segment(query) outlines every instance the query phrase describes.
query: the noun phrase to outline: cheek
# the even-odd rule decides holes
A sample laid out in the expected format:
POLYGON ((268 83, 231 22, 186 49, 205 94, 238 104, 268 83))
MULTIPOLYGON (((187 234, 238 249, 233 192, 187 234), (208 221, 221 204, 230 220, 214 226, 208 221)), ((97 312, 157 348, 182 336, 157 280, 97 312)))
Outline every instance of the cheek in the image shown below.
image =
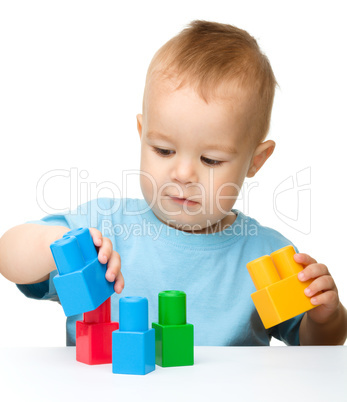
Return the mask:
POLYGON ((224 214, 228 213, 235 203, 238 197, 238 195, 241 189, 242 181, 236 180, 236 178, 231 178, 229 174, 227 177, 222 178, 214 183, 213 191, 214 195, 213 201, 217 209, 220 213, 224 214))
POLYGON ((143 194, 146 201, 152 199, 155 186, 155 177, 153 177, 150 161, 149 157, 148 159, 148 155, 143 149, 141 152, 140 175, 140 186, 143 194))
POLYGON ((238 195, 241 189, 242 183, 243 182, 240 178, 238 174, 229 174, 227 172, 220 176, 215 176, 214 184, 213 185, 214 193, 217 198, 221 197, 236 196, 238 195))
POLYGON ((148 159, 149 161, 148 154, 148 150, 146 148, 142 147, 141 150, 141 169, 145 169, 148 164, 148 159))
POLYGON ((149 202, 151 199, 151 193, 149 185, 150 184, 147 178, 141 173, 140 178, 140 185, 142 193, 146 201, 149 202))
POLYGON ((240 189, 238 185, 237 184, 229 183, 224 183, 216 189, 215 194, 215 202, 220 205, 224 211, 230 210, 229 206, 231 206, 236 202, 240 189))
POLYGON ((239 184, 231 182, 227 182, 222 184, 216 189, 216 194, 217 196, 222 198, 225 197, 231 197, 238 196, 239 193, 241 189, 239 185, 239 184))
POLYGON ((145 149, 142 149, 141 154, 141 170, 145 171, 154 175, 158 173, 158 167, 160 160, 150 148, 146 147, 145 149))
POLYGON ((140 179, 140 183, 142 191, 146 197, 148 197, 153 198, 153 197, 157 190, 158 186, 158 181, 156 177, 148 170, 144 169, 144 170, 141 169, 140 179))
POLYGON ((141 164, 140 168, 141 172, 140 177, 140 183, 142 192, 146 200, 152 200, 156 196, 157 196, 165 181, 163 177, 163 171, 160 167, 155 155, 153 155, 153 150, 146 149, 141 151, 141 164))

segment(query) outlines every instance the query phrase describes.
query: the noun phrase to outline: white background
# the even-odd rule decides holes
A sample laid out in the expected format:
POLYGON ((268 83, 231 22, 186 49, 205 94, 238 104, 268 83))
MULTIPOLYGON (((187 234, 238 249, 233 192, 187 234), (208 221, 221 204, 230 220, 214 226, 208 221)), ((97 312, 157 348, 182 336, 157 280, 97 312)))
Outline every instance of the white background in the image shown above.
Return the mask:
MULTIPOLYGON (((280 231, 302 251, 327 264, 338 286, 341 300, 347 306, 347 279, 345 257, 345 228, 347 221, 344 211, 346 201, 345 170, 347 66, 346 49, 347 31, 343 1, 233 1, 175 1, 171 3, 160 1, 22 1, 11 0, 0 2, 0 192, 0 235, 15 225, 45 216, 48 208, 63 209, 73 207, 92 196, 112 196, 106 182, 116 183, 121 192, 114 196, 142 197, 137 178, 128 183, 126 194, 122 189, 122 171, 139 168, 140 144, 136 128, 136 114, 141 112, 143 88, 147 67, 155 51, 193 19, 203 19, 232 24, 244 29, 254 36, 270 60, 280 87, 276 94, 270 136, 277 144, 275 153, 254 179, 247 182, 255 187, 238 201, 236 206, 262 223, 280 231), (45 206, 37 189, 42 176, 54 170, 61 170, 62 176, 49 180, 44 188, 45 206), (299 191, 291 183, 300 185, 299 191)), ((65 318, 61 307, 55 303, 33 301, 24 297, 13 284, 0 277, 0 305, 1 317, 0 346, 65 346, 65 318)))

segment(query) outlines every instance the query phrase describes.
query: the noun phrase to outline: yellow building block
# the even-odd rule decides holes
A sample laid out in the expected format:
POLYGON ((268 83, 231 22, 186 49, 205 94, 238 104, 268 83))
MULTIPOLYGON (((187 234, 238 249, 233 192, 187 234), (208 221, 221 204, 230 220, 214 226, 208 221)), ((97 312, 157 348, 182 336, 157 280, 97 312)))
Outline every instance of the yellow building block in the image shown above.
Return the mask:
POLYGON ((255 286, 257 291, 251 295, 253 301, 261 319, 266 329, 278 324, 300 314, 316 307, 304 293, 304 289, 309 286, 312 280, 301 282, 296 275, 303 269, 302 265, 295 262, 294 257, 295 251, 293 246, 288 246, 276 251, 269 256, 264 256, 248 263, 247 268, 255 286))

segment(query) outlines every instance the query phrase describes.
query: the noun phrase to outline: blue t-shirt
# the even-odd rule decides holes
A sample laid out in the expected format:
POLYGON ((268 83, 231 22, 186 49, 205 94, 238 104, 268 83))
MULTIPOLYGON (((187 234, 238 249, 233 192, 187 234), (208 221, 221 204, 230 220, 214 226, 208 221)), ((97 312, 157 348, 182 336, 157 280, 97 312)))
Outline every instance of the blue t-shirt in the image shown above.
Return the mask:
MULTIPOLYGON (((164 290, 183 290, 187 296, 187 322, 194 324, 194 337, 195 345, 213 346, 268 345, 272 336, 290 345, 299 345, 299 327, 303 314, 267 330, 263 326, 250 295, 256 290, 245 266, 250 261, 279 249, 292 243, 275 230, 262 226, 255 220, 236 210, 237 217, 234 223, 223 231, 212 234, 193 234, 177 230, 162 223, 155 215, 143 199, 115 199, 101 198, 81 205, 74 211, 64 214, 47 216, 40 221, 32 221, 31 223, 66 226, 72 229, 83 227, 94 227, 100 230, 103 235, 111 239, 114 249, 120 254, 122 271, 125 281, 125 287, 121 295, 112 294, 112 321, 118 321, 118 299, 124 296, 145 296, 149 302, 149 323, 158 322, 158 293, 164 290)), ((32 298, 59 301, 52 278, 58 273, 55 271, 50 274, 50 279, 42 283, 31 285, 16 285, 25 295, 32 298)), ((75 321, 82 319, 82 315, 67 317, 67 345, 75 345, 75 321)))

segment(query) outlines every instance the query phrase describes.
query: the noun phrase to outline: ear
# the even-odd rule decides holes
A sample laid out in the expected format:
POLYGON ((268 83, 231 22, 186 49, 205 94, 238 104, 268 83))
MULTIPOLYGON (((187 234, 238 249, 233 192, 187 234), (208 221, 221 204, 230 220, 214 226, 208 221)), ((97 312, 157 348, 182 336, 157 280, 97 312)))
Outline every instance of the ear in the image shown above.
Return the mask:
POLYGON ((263 165, 273 152, 275 148, 275 142, 271 140, 267 141, 259 144, 255 150, 252 159, 249 169, 246 176, 250 178, 254 176, 263 165))
POLYGON ((138 114, 136 117, 137 119, 137 129, 141 140, 142 132, 142 114, 138 114))

